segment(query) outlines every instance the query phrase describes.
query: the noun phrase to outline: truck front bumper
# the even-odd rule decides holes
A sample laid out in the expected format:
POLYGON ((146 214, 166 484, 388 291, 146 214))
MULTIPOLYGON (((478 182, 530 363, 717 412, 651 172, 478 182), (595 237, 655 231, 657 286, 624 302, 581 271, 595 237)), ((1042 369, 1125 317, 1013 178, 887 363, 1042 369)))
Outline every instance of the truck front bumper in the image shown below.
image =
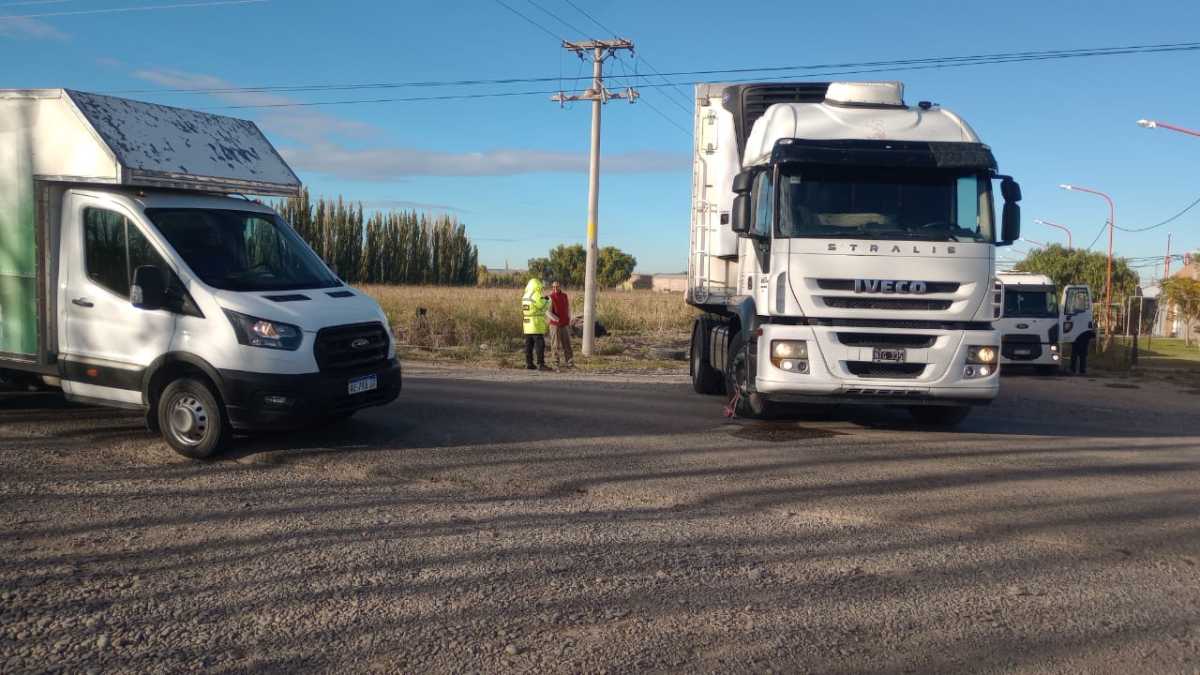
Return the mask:
POLYGON ((398 398, 402 385, 402 372, 399 360, 394 358, 379 365, 336 374, 320 373, 284 375, 221 370, 221 394, 232 425, 237 430, 295 429, 321 420, 348 414, 360 409, 388 404, 398 398), (349 381, 369 375, 377 376, 376 389, 353 394, 348 393, 349 381))
POLYGON ((988 330, 963 331, 958 330, 838 327, 778 324, 764 324, 759 338, 756 389, 769 400, 804 402, 925 405, 986 405, 997 396, 999 388, 998 365, 989 365, 990 374, 968 376, 967 351, 969 346, 986 345, 999 349, 998 333, 988 330), (873 347, 845 343, 841 335, 846 333, 883 335, 929 342, 928 346, 904 349, 909 372, 888 375, 890 364, 879 364, 878 372, 874 372, 873 347), (775 366, 769 358, 772 340, 802 340, 806 342, 808 354, 807 372, 786 371, 775 366))

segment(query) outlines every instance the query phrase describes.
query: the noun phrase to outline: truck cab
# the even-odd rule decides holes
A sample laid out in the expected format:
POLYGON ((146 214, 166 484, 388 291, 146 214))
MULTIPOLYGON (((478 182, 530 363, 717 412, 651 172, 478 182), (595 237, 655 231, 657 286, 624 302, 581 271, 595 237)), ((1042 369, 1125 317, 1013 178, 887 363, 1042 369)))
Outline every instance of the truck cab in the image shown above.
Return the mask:
POLYGON ((739 414, 760 417, 778 402, 865 403, 906 406, 920 422, 954 424, 973 406, 989 403, 997 394, 999 338, 992 325, 999 311, 993 292, 995 248, 1018 237, 1020 189, 1012 178, 999 174, 991 151, 961 118, 935 105, 906 106, 899 83, 797 83, 789 85, 701 85, 698 91, 690 302, 706 312, 693 331, 692 372, 697 392, 727 392, 739 414), (992 185, 998 184, 1005 203, 997 220, 992 185))
POLYGON ((1073 342, 1084 333, 1094 329, 1090 291, 1086 285, 1070 285, 1059 291, 1053 280, 1044 275, 1015 272, 1003 272, 997 275, 998 292, 1001 296, 1001 315, 995 324, 1001 335, 1001 364, 1033 366, 1040 373, 1050 375, 1060 371, 1063 344, 1073 342))
POLYGON ((252 123, 198 112, 66 90, 0 92, 0 184, 9 199, 0 207, 0 237, 19 254, 16 273, 0 274, 0 369, 36 376, 74 401, 139 410, 174 449, 188 457, 207 458, 229 443, 234 432, 289 428, 346 417, 362 408, 389 403, 400 394, 401 373, 387 319, 375 300, 344 284, 273 208, 233 193, 286 196, 298 193, 300 182, 252 123))

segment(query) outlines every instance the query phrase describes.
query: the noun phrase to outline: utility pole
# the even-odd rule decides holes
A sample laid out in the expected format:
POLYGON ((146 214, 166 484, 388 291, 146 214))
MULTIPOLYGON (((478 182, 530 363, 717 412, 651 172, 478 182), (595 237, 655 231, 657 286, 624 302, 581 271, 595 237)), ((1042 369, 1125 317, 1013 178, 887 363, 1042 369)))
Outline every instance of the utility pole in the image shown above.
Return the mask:
POLYGON ((1172 234, 1168 232, 1167 249, 1164 264, 1164 268, 1163 279, 1165 280, 1169 277, 1171 258, 1171 244, 1172 234))
POLYGON ((611 99, 625 99, 633 103, 638 98, 638 92, 630 87, 621 92, 611 92, 603 86, 603 62, 621 50, 634 51, 632 42, 625 39, 608 40, 563 41, 562 47, 573 52, 583 60, 590 53, 593 64, 593 82, 590 88, 579 94, 557 93, 550 99, 562 105, 569 101, 592 100, 591 141, 589 164, 589 184, 583 328, 582 353, 589 356, 593 354, 594 346, 597 289, 596 285, 598 209, 601 115, 602 105, 611 99))

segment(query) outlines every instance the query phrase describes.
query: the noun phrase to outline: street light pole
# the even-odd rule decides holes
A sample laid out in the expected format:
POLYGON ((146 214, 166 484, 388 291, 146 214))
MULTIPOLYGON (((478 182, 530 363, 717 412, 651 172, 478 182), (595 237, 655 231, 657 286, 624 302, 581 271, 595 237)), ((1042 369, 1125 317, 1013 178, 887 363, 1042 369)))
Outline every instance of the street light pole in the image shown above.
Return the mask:
POLYGON ((1063 184, 1058 186, 1068 191, 1078 191, 1099 196, 1106 200, 1110 211, 1110 216, 1108 221, 1109 231, 1105 292, 1105 308, 1106 346, 1111 337, 1112 330, 1111 311, 1111 298, 1113 251, 1113 242, 1115 223, 1115 205, 1111 197, 1106 193, 1093 189, 1067 184, 1063 184))
POLYGON ((1063 225, 1040 219, 1035 219, 1035 222, 1040 224, 1057 228, 1066 232, 1068 241, 1068 250, 1073 249, 1073 245, 1072 234, 1070 229, 1063 225))
POLYGON ((1146 129, 1164 128, 1189 135, 1200 137, 1200 131, 1190 129, 1155 120, 1142 119, 1137 121, 1138 125, 1146 129))
POLYGON ((1021 240, 1028 243, 1035 245, 1041 248, 1047 248, 1047 245, 1044 243, 1029 239, 1022 236, 1021 240))

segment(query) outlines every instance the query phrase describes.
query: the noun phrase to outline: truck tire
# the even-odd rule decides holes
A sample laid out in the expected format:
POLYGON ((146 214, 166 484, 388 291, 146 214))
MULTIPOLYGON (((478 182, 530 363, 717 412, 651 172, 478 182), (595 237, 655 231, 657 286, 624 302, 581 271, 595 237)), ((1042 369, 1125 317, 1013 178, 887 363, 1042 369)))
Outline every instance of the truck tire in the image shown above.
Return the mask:
POLYGON ((190 378, 180 378, 167 385, 159 399, 157 414, 162 435, 169 445, 181 455, 194 459, 208 459, 218 452, 229 442, 232 432, 223 407, 208 385, 198 380, 190 378))
POLYGON ((733 338, 730 345, 725 376, 726 390, 730 397, 734 414, 739 417, 755 419, 769 418, 773 412, 771 402, 758 393, 749 391, 753 376, 751 372, 747 349, 745 349, 745 333, 739 332, 733 338))
POLYGON ((708 321, 698 320, 694 324, 691 344, 690 359, 690 371, 695 392, 706 395, 713 395, 722 393, 723 384, 721 374, 711 366, 708 358, 707 341, 708 321))
POLYGON ((918 425, 949 429, 955 427, 963 421, 970 414, 971 408, 967 406, 913 406, 909 410, 911 416, 918 425))

